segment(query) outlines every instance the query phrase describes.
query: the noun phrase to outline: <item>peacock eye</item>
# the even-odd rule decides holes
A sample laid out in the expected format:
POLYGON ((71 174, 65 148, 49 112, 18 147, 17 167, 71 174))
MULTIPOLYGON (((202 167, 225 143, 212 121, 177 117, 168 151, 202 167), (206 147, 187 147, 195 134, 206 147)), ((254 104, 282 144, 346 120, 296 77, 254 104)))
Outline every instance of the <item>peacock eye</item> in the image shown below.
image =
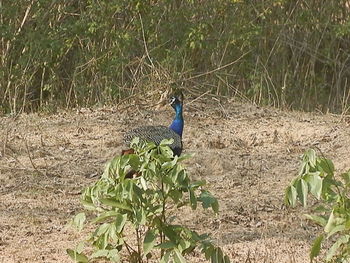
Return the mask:
POLYGON ((170 100, 170 104, 173 104, 176 100, 176 98, 175 97, 171 97, 170 100))

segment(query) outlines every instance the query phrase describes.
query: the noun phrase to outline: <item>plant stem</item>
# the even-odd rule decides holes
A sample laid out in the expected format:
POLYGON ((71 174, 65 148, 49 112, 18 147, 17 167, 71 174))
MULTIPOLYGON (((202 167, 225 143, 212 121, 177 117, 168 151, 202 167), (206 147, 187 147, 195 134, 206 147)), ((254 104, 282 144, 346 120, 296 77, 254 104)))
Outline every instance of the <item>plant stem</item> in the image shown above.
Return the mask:
POLYGON ((139 257, 138 262, 140 263, 144 262, 142 261, 141 250, 140 239, 141 239, 139 231, 139 230, 138 226, 136 229, 137 245, 137 249, 138 259, 139 257))
POLYGON ((124 243, 129 254, 130 255, 133 253, 131 252, 136 252, 128 243, 124 241, 124 243))
MULTIPOLYGON (((164 183, 162 178, 161 187, 161 191, 163 195, 162 206, 162 207, 161 224, 165 225, 166 221, 165 215, 166 201, 166 197, 164 191, 164 183)), ((160 232, 161 243, 163 243, 165 240, 165 236, 163 231, 160 232)), ((161 249, 161 258, 163 257, 164 253, 164 249, 161 249)))

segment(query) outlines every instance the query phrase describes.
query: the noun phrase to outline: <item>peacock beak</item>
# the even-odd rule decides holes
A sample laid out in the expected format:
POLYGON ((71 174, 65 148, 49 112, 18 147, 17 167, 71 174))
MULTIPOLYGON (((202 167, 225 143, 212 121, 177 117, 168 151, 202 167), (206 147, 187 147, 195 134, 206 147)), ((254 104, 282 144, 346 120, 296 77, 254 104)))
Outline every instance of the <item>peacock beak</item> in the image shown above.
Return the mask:
POLYGON ((171 105, 175 103, 176 99, 175 97, 171 97, 169 100, 169 104, 171 105))

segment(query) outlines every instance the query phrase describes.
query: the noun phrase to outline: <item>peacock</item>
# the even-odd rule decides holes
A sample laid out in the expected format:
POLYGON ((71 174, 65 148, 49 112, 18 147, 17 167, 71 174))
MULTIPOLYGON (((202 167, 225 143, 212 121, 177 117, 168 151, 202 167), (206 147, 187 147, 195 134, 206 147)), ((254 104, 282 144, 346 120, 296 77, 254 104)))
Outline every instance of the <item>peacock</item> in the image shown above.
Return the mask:
MULTIPOLYGON (((158 146, 163 139, 173 139, 173 143, 169 146, 172 150, 175 155, 180 156, 182 151, 183 146, 182 141, 182 137, 184 125, 183 112, 183 96, 180 92, 179 95, 175 95, 170 98, 170 104, 175 111, 175 117, 173 121, 169 127, 163 126, 142 126, 129 131, 124 134, 124 143, 130 147, 130 143, 133 138, 138 137, 142 140, 149 142, 153 142, 158 146)), ((121 154, 126 154, 133 153, 132 149, 127 150, 123 150, 121 154)))

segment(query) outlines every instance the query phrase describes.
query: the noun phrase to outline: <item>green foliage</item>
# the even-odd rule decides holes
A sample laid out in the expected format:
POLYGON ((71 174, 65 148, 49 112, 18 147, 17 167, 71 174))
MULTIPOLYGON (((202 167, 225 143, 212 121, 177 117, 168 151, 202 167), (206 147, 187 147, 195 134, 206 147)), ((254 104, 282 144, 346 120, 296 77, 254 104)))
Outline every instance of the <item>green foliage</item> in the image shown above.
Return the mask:
POLYGON ((334 110, 346 110, 349 105, 348 79, 350 74, 347 68, 349 52, 350 25, 347 12, 349 3, 344 0, 330 0, 321 5, 316 1, 308 0, 302 1, 280 0, 253 1, 227 0, 199 1, 178 0, 144 1, 139 0, 37 1, 20 0, 16 1, 4 1, 1 6, 0 45, 0 111, 16 113, 20 110, 34 110, 38 108, 70 107, 110 103, 140 93, 144 95, 150 89, 158 90, 173 81, 183 81, 187 87, 193 86, 193 78, 200 92, 208 90, 223 95, 247 97, 256 103, 299 108, 309 110, 317 107, 334 110), (230 66, 222 67, 234 61, 230 66))
POLYGON ((310 194, 316 199, 321 201, 321 205, 314 208, 314 215, 306 214, 305 216, 310 220, 323 227, 324 232, 315 239, 310 252, 310 259, 312 260, 319 255, 321 248, 321 244, 326 240, 334 243, 329 249, 326 256, 326 261, 339 262, 347 262, 350 258, 350 198, 348 194, 350 190, 350 171, 344 173, 339 176, 341 178, 336 178, 334 173, 335 169, 331 160, 321 157, 316 156, 315 151, 311 149, 305 152, 302 158, 302 162, 298 176, 292 181, 290 186, 286 189, 285 200, 287 205, 295 206, 298 199, 303 206, 307 206, 307 199, 310 194))
MULTIPOLYGON (((189 206, 194 210, 199 202, 203 208, 211 208, 216 214, 219 210, 218 201, 211 193, 204 189, 205 181, 192 182, 180 162, 187 159, 190 155, 174 156, 168 145, 173 141, 164 139, 158 147, 153 144, 141 142, 137 138, 132 141, 132 146, 135 150, 135 154, 117 156, 108 163, 101 178, 91 186, 86 188, 82 196, 82 202, 86 209, 90 210, 93 216, 90 223, 97 226, 88 241, 92 244, 94 251, 90 256, 85 255, 81 246, 74 250, 66 250, 70 257, 77 262, 86 262, 90 259, 99 258, 114 262, 122 262, 126 258, 128 262, 145 262, 150 258, 159 258, 158 262, 187 262, 185 256, 197 248, 201 250, 207 260, 220 263, 230 262, 227 256, 223 255, 222 250, 212 244, 210 237, 205 234, 200 235, 195 231, 176 223, 176 210, 184 206, 189 206)), ((79 229, 83 228, 86 218, 85 213, 78 213, 73 220, 73 224, 79 229)))

